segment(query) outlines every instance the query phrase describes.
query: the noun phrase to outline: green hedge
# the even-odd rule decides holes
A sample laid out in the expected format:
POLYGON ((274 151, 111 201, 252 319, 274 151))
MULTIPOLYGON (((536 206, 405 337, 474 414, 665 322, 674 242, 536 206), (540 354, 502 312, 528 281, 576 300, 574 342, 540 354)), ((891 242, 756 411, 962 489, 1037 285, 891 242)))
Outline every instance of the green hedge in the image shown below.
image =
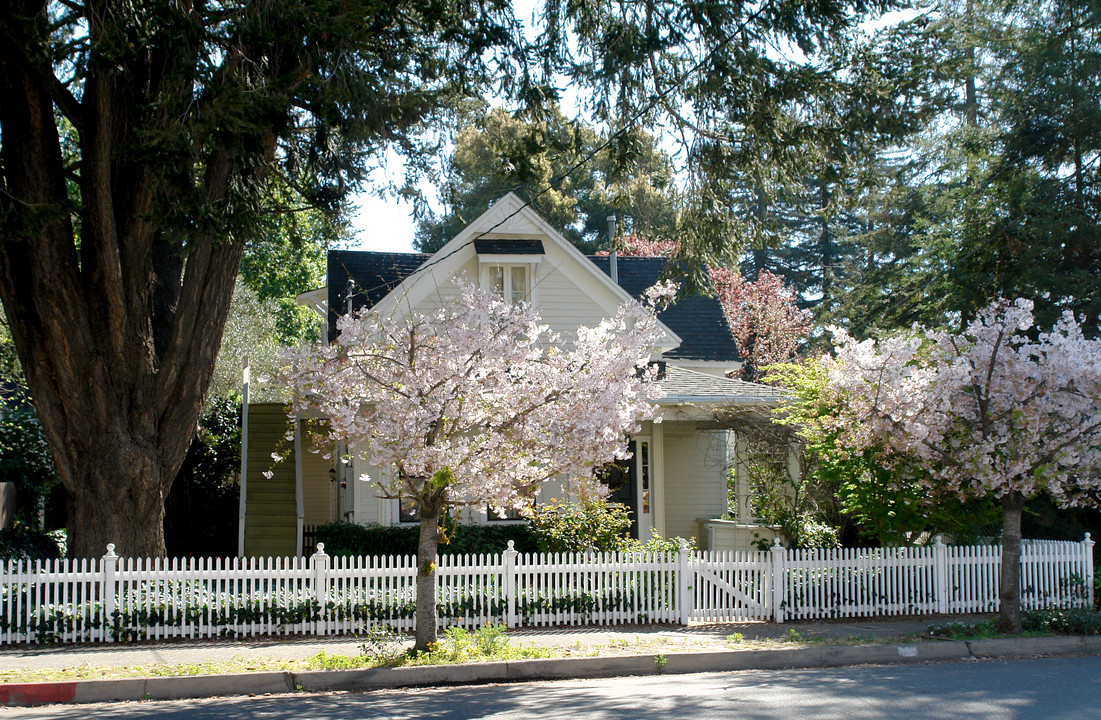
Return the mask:
MULTIPOLYGON (((360 525, 340 522, 320 525, 316 531, 316 541, 325 544, 325 553, 335 556, 371 555, 416 555, 420 528, 413 526, 360 525)), ((440 543, 439 550, 440 555, 455 554, 482 554, 499 553, 507 549, 508 541, 513 539, 517 552, 538 552, 538 547, 527 524, 509 524, 504 525, 461 525, 455 528, 446 544, 440 543)))
POLYGON ((32 530, 20 525, 0 530, 0 560, 9 559, 15 560, 20 559, 54 559, 59 558, 61 554, 57 541, 46 532, 32 530))

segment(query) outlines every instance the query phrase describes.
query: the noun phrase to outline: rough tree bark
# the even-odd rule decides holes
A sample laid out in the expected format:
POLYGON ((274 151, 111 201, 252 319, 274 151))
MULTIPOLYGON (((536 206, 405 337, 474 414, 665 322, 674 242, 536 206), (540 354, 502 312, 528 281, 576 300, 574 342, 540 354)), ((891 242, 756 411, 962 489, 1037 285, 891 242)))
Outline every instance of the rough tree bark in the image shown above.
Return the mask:
MULTIPOLYGON (((185 67, 194 60, 185 40, 139 50, 125 69, 99 63, 89 70, 79 101, 57 81, 45 60, 36 56, 45 20, 41 4, 28 3, 21 16, 5 10, 0 38, 0 159, 4 192, 0 198, 0 295, 35 405, 69 499, 70 556, 96 558, 110 541, 122 555, 163 556, 163 503, 191 439, 217 354, 243 246, 200 231, 184 234, 158 226, 156 215, 166 204, 166 182, 142 155, 145 133, 181 132, 177 103, 194 103, 185 67), (76 167, 66 158, 55 112, 65 117, 72 129, 67 141, 80 147, 76 167), (130 74, 143 74, 146 83, 135 88, 130 74), (185 83, 187 92, 170 92, 172 83, 185 83), (162 100, 161 115, 149 109, 162 100)), ((231 153, 213 142, 205 155, 182 173, 197 172, 203 201, 216 205, 242 171, 231 153)), ((91 1, 86 10, 90 45, 117 31, 113 9, 91 1)))
POLYGON ((996 627, 1000 632, 1016 634, 1022 632, 1021 598, 1020 589, 1020 563, 1022 538, 1021 523, 1025 498, 1020 492, 1010 492, 1002 498, 1003 514, 1002 553, 999 593, 1000 607, 996 627))

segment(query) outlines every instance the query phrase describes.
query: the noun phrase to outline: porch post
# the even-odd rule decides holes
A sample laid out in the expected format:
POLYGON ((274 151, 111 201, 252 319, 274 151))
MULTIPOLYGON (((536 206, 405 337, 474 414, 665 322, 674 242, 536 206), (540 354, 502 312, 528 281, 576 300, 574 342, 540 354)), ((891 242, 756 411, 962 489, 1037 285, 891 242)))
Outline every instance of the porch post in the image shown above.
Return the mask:
POLYGON ((734 447, 735 494, 737 506, 735 519, 738 523, 747 524, 753 522, 749 510, 750 492, 748 472, 748 444, 742 432, 736 432, 734 447))
POLYGON ((242 411, 241 450, 239 488, 238 541, 238 556, 243 557, 245 553, 245 538, 247 502, 248 443, 249 439, 249 402, 250 368, 247 354, 244 360, 242 391, 242 411))
POLYGON ((665 508, 664 439, 664 423, 652 423, 651 441, 651 521, 653 530, 663 537, 667 537, 665 508))
POLYGON ((296 414, 294 422, 295 481, 296 523, 296 543, 293 556, 303 555, 304 515, 303 472, 303 463, 301 429, 301 416, 296 414))

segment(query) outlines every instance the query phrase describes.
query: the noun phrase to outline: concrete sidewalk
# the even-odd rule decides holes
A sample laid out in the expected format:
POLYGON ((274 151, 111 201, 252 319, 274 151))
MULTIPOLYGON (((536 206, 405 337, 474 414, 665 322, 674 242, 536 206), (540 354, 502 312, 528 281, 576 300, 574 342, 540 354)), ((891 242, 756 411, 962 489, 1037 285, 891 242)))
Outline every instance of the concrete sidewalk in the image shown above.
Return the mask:
MULTIPOLYGON (((575 649, 578 653, 625 654, 629 648, 659 643, 674 651, 695 652, 731 648, 724 640, 733 633, 741 633, 745 640, 788 639, 792 630, 807 639, 882 641, 904 639, 923 632, 932 625, 955 621, 974 622, 981 617, 971 615, 898 619, 869 619, 861 621, 801 623, 735 623, 591 627, 573 627, 512 630, 507 634, 513 644, 553 649, 575 649)), ((0 648, 0 670, 62 669, 191 664, 247 659, 269 658, 279 660, 305 659, 321 652, 336 655, 359 656, 362 641, 351 637, 318 638, 304 635, 268 638, 244 639, 177 640, 156 643, 38 646, 0 648)))
MULTIPOLYGON (((558 649, 566 656, 531 660, 350 670, 270 671, 199 675, 96 679, 25 683, 0 683, 0 705, 36 705, 196 698, 297 692, 362 691, 387 688, 614 677, 638 675, 992 659, 1042 655, 1101 654, 1101 637, 1073 636, 925 642, 913 639, 932 625, 957 620, 976 621, 976 616, 846 622, 769 624, 763 623, 530 630, 510 632, 512 643, 558 649), (853 640, 852 644, 729 643, 725 638, 739 632, 745 640, 790 639, 793 630, 806 640, 853 640)), ((82 669, 89 678, 112 666, 144 667, 260 658, 299 659, 320 653, 358 655, 359 640, 302 638, 231 641, 193 641, 144 645, 5 649, 0 652, 0 669, 82 669)))

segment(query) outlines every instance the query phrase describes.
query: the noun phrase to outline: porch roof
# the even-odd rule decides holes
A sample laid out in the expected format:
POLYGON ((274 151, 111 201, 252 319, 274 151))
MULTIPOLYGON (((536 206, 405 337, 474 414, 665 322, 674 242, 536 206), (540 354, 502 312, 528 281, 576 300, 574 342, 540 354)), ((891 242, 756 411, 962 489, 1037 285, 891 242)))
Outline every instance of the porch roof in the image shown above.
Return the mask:
POLYGON ((776 404, 784 394, 781 389, 767 385, 731 378, 714 376, 670 364, 665 369, 664 377, 659 383, 667 395, 658 404, 698 403, 776 404))

